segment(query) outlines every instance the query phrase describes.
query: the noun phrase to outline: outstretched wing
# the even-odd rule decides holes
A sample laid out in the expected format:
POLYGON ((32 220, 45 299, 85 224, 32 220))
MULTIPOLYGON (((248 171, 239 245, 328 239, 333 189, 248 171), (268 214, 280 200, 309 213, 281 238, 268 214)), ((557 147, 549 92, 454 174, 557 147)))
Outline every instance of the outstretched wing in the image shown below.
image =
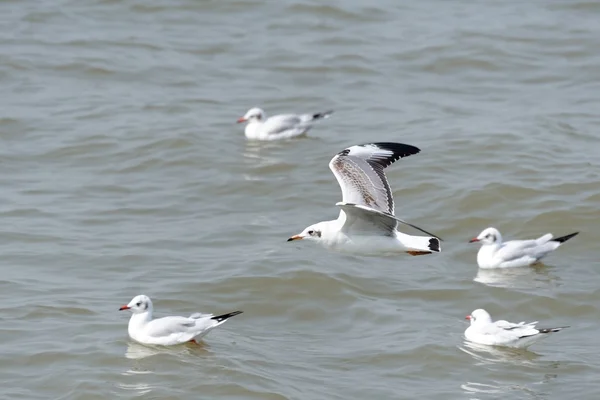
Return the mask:
POLYGON ((372 233, 377 235, 394 236, 398 222, 408 225, 426 234, 441 240, 439 237, 416 226, 385 212, 361 205, 339 202, 335 204, 342 209, 346 215, 346 220, 342 229, 347 233, 354 232, 359 232, 362 234, 372 233))
POLYGON ((351 146, 334 156, 329 165, 341 188, 343 202, 365 206, 394 216, 394 204, 393 195, 384 172, 385 168, 401 158, 421 152, 419 148, 407 144, 383 142, 351 146))
POLYGON ((398 223, 395 217, 377 210, 359 205, 338 202, 336 205, 340 207, 346 215, 346 220, 341 230, 347 234, 376 235, 389 236, 393 237, 398 223))

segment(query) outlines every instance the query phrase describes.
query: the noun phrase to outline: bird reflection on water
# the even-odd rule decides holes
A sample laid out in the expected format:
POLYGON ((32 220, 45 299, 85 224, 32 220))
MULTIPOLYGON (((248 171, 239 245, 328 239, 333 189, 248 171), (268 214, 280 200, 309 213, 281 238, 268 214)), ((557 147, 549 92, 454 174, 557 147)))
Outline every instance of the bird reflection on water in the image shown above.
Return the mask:
POLYGON ((150 357, 160 355, 171 355, 179 358, 191 355, 208 355, 213 354, 208 350, 209 346, 202 341, 199 341, 198 344, 189 343, 176 346, 160 346, 144 345, 131 341, 128 345, 127 351, 125 353, 125 358, 133 360, 141 360, 150 357))
POLYGON ((479 269, 473 281, 492 287, 508 288, 513 289, 537 289, 550 288, 560 286, 561 279, 557 276, 551 273, 551 268, 540 264, 534 267, 513 268, 503 269, 479 269))
POLYGON ((531 351, 523 349, 506 348, 504 347, 483 345, 470 342, 465 340, 464 343, 464 347, 458 346, 460 350, 470 355, 481 364, 509 363, 523 365, 538 365, 532 362, 542 356, 531 351))
MULTIPOLYGON (((457 346, 460 350, 469 355, 476 361, 475 365, 489 367, 500 364, 509 364, 516 367, 540 368, 544 370, 551 368, 557 368, 560 363, 556 361, 540 361, 541 355, 524 349, 519 349, 482 345, 465 341, 463 346, 457 346)), ((544 398, 543 393, 539 391, 537 385, 541 384, 545 384, 557 377, 557 374, 544 374, 544 380, 532 383, 533 387, 521 384, 499 385, 495 380, 490 383, 484 383, 468 381, 460 385, 461 389, 470 395, 483 394, 496 394, 516 392, 523 392, 532 398, 544 398)))

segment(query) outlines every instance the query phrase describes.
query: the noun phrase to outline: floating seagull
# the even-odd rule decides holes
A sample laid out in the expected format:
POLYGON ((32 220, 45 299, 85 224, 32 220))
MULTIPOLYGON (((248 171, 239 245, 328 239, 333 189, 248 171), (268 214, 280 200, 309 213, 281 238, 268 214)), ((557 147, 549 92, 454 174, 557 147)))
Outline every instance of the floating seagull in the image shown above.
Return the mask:
POLYGON ((517 324, 502 320, 493 322, 489 313, 482 309, 477 309, 465 318, 470 321, 470 325, 465 331, 465 336, 467 340, 478 344, 502 346, 517 348, 525 348, 546 337, 550 334, 569 327, 567 326, 552 328, 536 328, 537 321, 528 323, 522 322, 517 324))
POLYGON ((385 168, 401 158, 419 153, 420 149, 410 145, 398 143, 372 143, 349 147, 333 157, 329 165, 342 190, 342 201, 335 204, 341 208, 338 220, 325 221, 307 227, 302 233, 290 237, 288 241, 304 239, 316 241, 331 249, 362 254, 376 254, 406 252, 412 255, 422 255, 440 251, 440 238, 394 216, 394 202, 391 189, 384 173, 385 168), (398 221, 434 237, 412 236, 401 233, 397 229, 398 221))
POLYGON ((267 118, 263 110, 259 108, 252 108, 242 117, 237 120, 238 123, 248 122, 245 128, 245 135, 248 139, 269 141, 274 140, 286 139, 304 135, 312 128, 314 121, 327 118, 334 112, 332 110, 314 114, 303 114, 299 115, 291 114, 287 114, 277 115, 267 118))
POLYGON ((529 240, 515 240, 502 243, 502 235, 497 229, 490 227, 481 232, 477 237, 470 240, 469 243, 478 242, 482 243, 477 256, 477 261, 480 268, 507 268, 528 266, 534 264, 547 255, 556 249, 562 244, 579 233, 577 232, 554 239, 551 233, 546 234, 537 239, 529 240))
POLYGON ((236 311, 221 315, 194 313, 190 317, 170 316, 152 320, 153 306, 150 298, 144 295, 138 295, 131 300, 129 304, 123 306, 118 310, 130 310, 132 315, 128 325, 128 332, 130 337, 134 340, 143 344, 158 345, 175 345, 190 342, 194 343, 231 317, 242 313, 242 311, 236 311))

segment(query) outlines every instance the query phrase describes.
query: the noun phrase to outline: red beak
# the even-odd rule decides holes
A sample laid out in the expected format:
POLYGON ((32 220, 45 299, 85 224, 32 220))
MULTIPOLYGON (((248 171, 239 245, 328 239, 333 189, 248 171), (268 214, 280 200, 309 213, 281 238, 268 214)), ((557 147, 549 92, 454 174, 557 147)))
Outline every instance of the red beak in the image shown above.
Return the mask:
POLYGON ((130 309, 130 307, 126 305, 124 305, 120 307, 119 310, 119 311, 126 310, 130 309))
POLYGON ((467 320, 471 320, 471 316, 469 315, 468 315, 464 318, 467 320))
POLYGON ((471 238, 473 239, 469 240, 469 243, 477 242, 480 240, 476 238, 471 238))
POLYGON ((240 117, 237 121, 237 123, 241 123, 246 122, 246 119, 244 117, 240 117))

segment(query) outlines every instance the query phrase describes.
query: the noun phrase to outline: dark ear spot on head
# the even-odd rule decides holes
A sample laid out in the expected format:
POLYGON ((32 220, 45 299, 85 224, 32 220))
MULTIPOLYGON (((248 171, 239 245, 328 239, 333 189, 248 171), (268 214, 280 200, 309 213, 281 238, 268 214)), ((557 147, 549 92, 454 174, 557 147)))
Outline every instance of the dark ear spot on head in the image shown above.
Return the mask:
POLYGON ((321 237, 321 231, 316 231, 316 235, 319 237, 321 237))

